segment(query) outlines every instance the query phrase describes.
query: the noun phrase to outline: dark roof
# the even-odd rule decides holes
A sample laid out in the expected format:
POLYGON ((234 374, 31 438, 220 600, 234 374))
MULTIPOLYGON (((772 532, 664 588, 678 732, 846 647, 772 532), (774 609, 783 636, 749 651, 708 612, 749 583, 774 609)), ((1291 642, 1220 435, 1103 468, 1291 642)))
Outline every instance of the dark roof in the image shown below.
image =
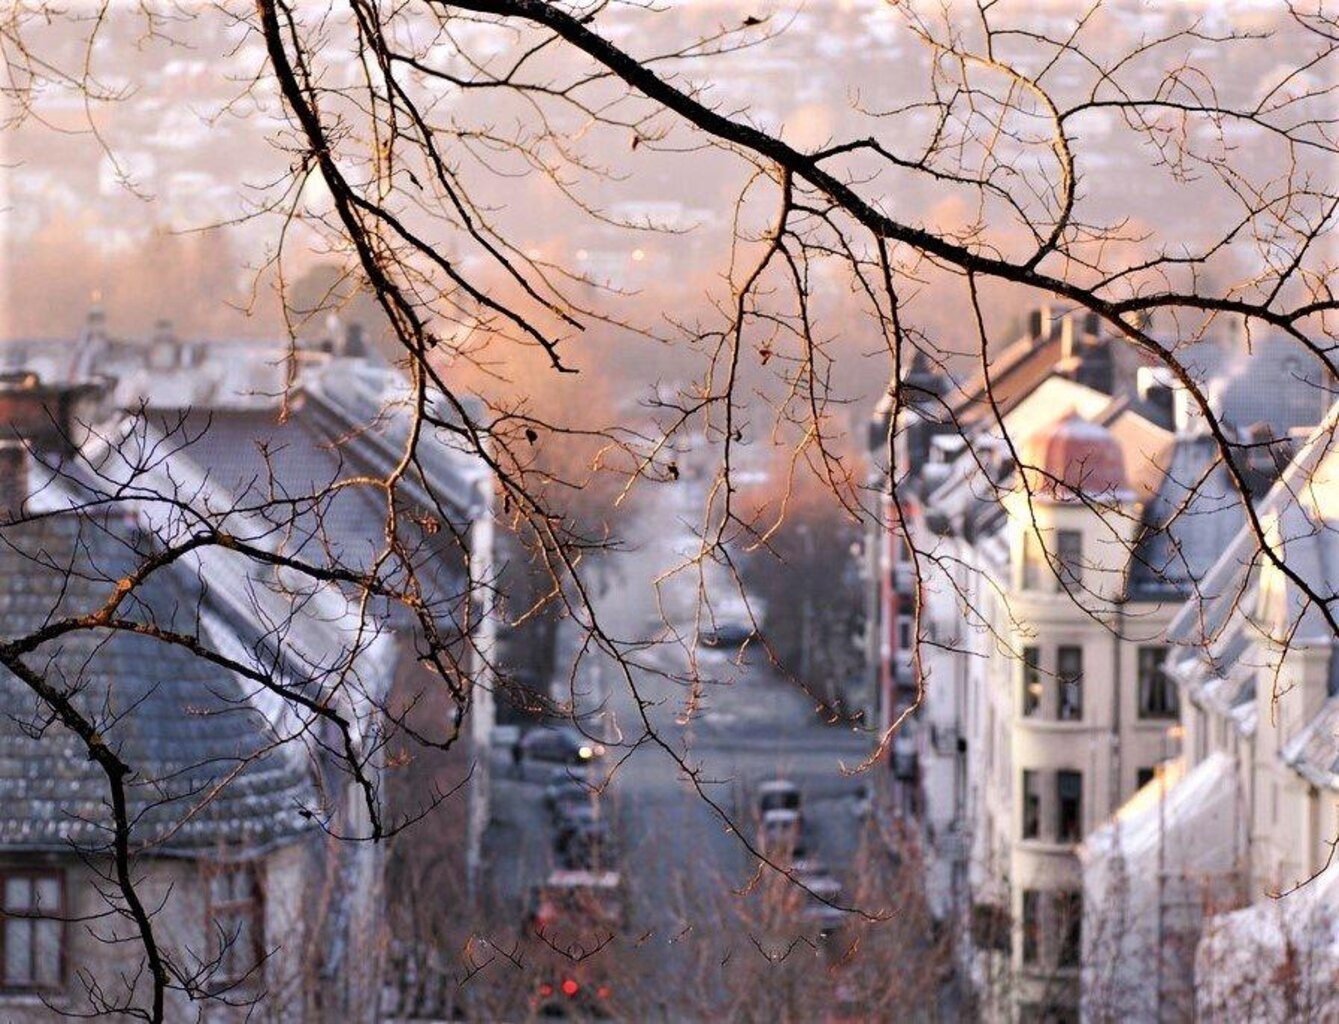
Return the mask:
POLYGON ((1220 459, 1218 445, 1210 435, 1178 437, 1173 446, 1170 465, 1144 514, 1144 531, 1133 555, 1129 582, 1131 596, 1149 598, 1188 595, 1235 539, 1245 521, 1240 499, 1220 459))
MULTIPOLYGON (((386 505, 383 492, 364 483, 334 488, 330 485, 362 477, 383 478, 392 468, 380 434, 386 429, 374 414, 356 426, 333 413, 327 404, 301 392, 294 396, 287 414, 281 421, 277 408, 227 409, 166 414, 160 421, 170 429, 184 416, 181 437, 190 441, 176 457, 189 459, 206 477, 209 488, 233 497, 267 519, 283 523, 282 546, 287 554, 360 572, 371 568, 385 546, 386 505)), ((413 567, 415 579, 442 628, 452 624, 460 597, 466 590, 467 549, 462 542, 470 513, 444 498, 434 480, 433 494, 440 499, 430 506, 422 488, 407 487, 402 490, 400 530, 401 547, 396 555, 413 567), (460 515, 435 529, 424 529, 417 513, 424 513, 439 521, 438 510, 460 515)), ((410 613, 401 606, 377 601, 372 611, 397 625, 410 625, 410 613)), ((393 560, 381 565, 382 573, 394 587, 405 583, 401 562, 393 560)), ((455 486, 459 473, 454 471, 448 481, 455 486)))
MULTIPOLYGON (((278 409, 255 408, 245 409, 196 410, 169 414, 163 422, 174 427, 178 415, 185 416, 181 436, 190 442, 180 453, 197 465, 211 486, 258 510, 272 502, 294 501, 295 531, 284 538, 289 553, 315 556, 317 548, 350 569, 366 568, 384 543, 385 504, 370 487, 347 487, 331 492, 332 484, 364 473, 363 468, 351 462, 301 401, 281 423, 278 409)), ((270 510, 267 519, 289 514, 286 506, 270 510)))
POLYGON ((1055 372, 1062 349, 1061 331, 1052 324, 1047 335, 1041 338, 1025 335, 991 358, 988 382, 985 370, 978 370, 948 399, 956 422, 967 427, 993 417, 997 406, 1001 415, 1005 414, 1055 372))
MULTIPOLYGON (((125 632, 80 629, 41 646, 25 660, 49 682, 64 689, 134 772, 127 783, 135 845, 179 856, 221 848, 261 848, 292 839, 313 825, 300 811, 315 806, 316 795, 304 750, 292 744, 275 749, 273 732, 250 698, 251 684, 177 646, 125 632)), ((110 819, 106 780, 77 737, 59 724, 23 682, 0 668, 0 848, 58 850, 105 847, 110 819)), ((96 609, 140 557, 146 542, 126 516, 100 521, 71 511, 0 529, 0 631, 7 640, 26 634, 54 618, 96 609)), ((130 618, 189 633, 196 631, 198 610, 190 580, 170 567, 153 574, 121 610, 130 618)))

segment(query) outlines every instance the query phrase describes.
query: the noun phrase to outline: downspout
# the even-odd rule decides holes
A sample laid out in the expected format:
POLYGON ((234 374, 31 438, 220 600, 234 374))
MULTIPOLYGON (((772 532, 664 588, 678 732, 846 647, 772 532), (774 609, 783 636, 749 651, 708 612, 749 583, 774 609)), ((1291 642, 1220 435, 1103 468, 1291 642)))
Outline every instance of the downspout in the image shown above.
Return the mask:
POLYGON ((1123 770, 1123 753, 1121 735, 1122 718, 1121 713, 1122 667, 1123 642, 1125 634, 1124 625, 1124 605, 1127 597, 1123 594, 1115 601, 1115 634, 1113 638, 1112 735, 1112 774, 1110 784, 1108 816, 1120 807, 1121 786, 1123 770))

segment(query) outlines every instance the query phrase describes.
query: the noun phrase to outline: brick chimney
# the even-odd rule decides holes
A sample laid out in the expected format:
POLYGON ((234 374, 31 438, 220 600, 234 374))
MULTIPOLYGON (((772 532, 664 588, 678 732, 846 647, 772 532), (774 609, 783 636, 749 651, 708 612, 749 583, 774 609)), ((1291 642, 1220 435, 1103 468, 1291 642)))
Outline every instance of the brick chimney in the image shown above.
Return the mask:
POLYGON ((48 385, 43 383, 35 372, 0 373, 0 518, 12 519, 20 513, 29 492, 30 451, 49 461, 58 461, 70 455, 82 440, 81 420, 87 417, 81 412, 103 393, 106 384, 96 382, 48 385))
POLYGON ((0 375, 0 441, 26 443, 36 451, 64 457, 72 452, 81 439, 77 408, 100 395, 104 388, 104 384, 93 382, 45 385, 35 372, 20 371, 0 375))
POLYGON ((0 440, 0 523, 13 522, 22 516, 24 503, 29 493, 28 450, 20 440, 0 440))

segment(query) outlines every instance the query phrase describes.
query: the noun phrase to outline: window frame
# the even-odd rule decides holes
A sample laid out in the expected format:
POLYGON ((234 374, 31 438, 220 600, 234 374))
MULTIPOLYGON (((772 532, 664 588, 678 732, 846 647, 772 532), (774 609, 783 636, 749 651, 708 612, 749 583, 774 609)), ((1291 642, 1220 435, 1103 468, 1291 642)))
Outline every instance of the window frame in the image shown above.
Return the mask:
POLYGON ((1056 564, 1057 590, 1063 593, 1068 588, 1074 588, 1083 586, 1083 530, 1062 528, 1056 530, 1055 560, 1056 564))
POLYGON ((1041 918, 1042 890, 1025 888, 1021 892, 1021 904, 1019 917, 1021 934, 1020 954, 1021 962, 1024 966, 1038 966, 1041 962, 1041 941, 1042 925, 1041 918))
POLYGON ((1041 839, 1041 773, 1031 769, 1022 769, 1020 782, 1021 792, 1020 807, 1021 811, 1020 838, 1024 840, 1041 839))
POLYGON ((1058 843, 1074 843, 1082 841, 1084 832, 1083 811, 1083 772, 1071 769, 1059 769, 1055 774, 1056 813, 1055 818, 1055 833, 1058 843), (1072 782, 1074 786, 1074 793, 1072 800, 1074 812, 1073 819, 1074 826, 1073 830, 1066 829, 1066 822, 1069 817, 1066 813, 1067 803, 1071 798, 1066 797, 1065 791, 1067 782, 1072 782))
MULTIPOLYGON (((0 995, 48 994, 63 992, 68 978, 69 956, 68 908, 69 904, 68 873, 64 868, 55 866, 0 865, 0 995), (58 927, 56 980, 50 983, 36 982, 11 982, 7 975, 7 948, 11 918, 19 924, 26 924, 30 930, 30 968, 35 968, 36 925, 42 921, 54 921, 58 927), (55 878, 59 895, 58 907, 42 909, 47 913, 24 915, 11 914, 5 907, 7 884, 13 878, 24 878, 32 884, 39 879, 55 878)), ((35 975, 35 969, 28 973, 35 975)))
POLYGON ((259 860, 205 861, 203 869, 206 941, 213 970, 209 978, 209 987, 216 992, 263 982, 265 959, 265 893, 264 876, 259 860), (239 970, 229 962, 240 954, 234 941, 225 949, 215 945, 231 933, 227 923, 240 919, 244 914, 250 918, 250 962, 239 970), (250 897, 240 899, 215 900, 215 881, 218 877, 243 871, 250 886, 250 897))
POLYGON ((1167 645, 1141 645, 1137 650, 1136 668, 1137 672, 1136 687, 1138 705, 1137 712, 1140 720, 1174 720, 1180 717, 1179 692, 1166 672, 1166 663, 1169 651, 1167 645), (1147 664, 1151 659, 1152 664, 1149 672, 1147 664))
POLYGON ((1043 717, 1045 713, 1044 709, 1045 687, 1041 670, 1041 648, 1036 646, 1025 646, 1022 650, 1021 664, 1022 668, 1021 714, 1024 718, 1036 718, 1043 717))
POLYGON ((1056 938, 1055 966, 1062 969, 1074 969, 1082 966, 1083 893, 1081 889, 1058 889, 1053 893, 1052 900, 1053 927, 1056 938))
POLYGON ((1082 722, 1084 714, 1083 676, 1084 672, 1084 647, 1078 644, 1057 645, 1056 652, 1056 716, 1059 721, 1082 722), (1068 671, 1065 665, 1066 657, 1071 654, 1076 654, 1076 671, 1068 671))

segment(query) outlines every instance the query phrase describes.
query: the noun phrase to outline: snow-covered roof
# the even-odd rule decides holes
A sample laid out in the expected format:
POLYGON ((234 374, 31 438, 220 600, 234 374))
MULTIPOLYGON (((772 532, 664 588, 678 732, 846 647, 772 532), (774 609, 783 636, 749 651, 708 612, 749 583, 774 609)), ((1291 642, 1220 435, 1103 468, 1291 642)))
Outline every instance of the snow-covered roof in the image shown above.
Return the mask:
POLYGON ((1167 762, 1153 780, 1135 793, 1106 824, 1089 835, 1080 848, 1079 857, 1086 864, 1105 856, 1122 855, 1134 877, 1153 877, 1160 848, 1170 870, 1188 872, 1220 872, 1231 868, 1237 841, 1237 781, 1233 760, 1223 752, 1215 752, 1189 770, 1183 760, 1167 762))
POLYGON ((1276 898, 1264 898, 1241 910, 1212 917, 1207 922, 1195 956, 1196 1015, 1199 1019, 1240 1021, 1244 1024, 1266 1024, 1287 1020, 1335 1020, 1339 1012, 1339 863, 1335 863, 1295 890, 1276 898))

